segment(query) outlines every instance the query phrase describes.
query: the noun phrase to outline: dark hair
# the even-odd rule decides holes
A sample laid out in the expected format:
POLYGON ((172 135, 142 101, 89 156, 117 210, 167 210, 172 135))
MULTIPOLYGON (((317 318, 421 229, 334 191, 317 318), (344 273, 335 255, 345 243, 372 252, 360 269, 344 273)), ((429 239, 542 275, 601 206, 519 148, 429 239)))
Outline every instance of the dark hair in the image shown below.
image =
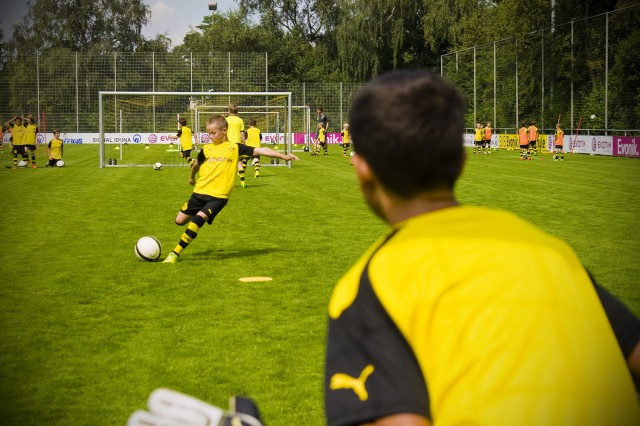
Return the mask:
POLYGON ((383 185, 399 197, 410 198, 426 191, 442 187, 453 188, 462 168, 464 157, 463 141, 465 102, 460 92, 438 75, 423 71, 409 70, 385 74, 369 82, 356 96, 352 104, 349 121, 354 149, 369 165, 383 185))
POLYGON ((249 125, 254 126, 256 126, 256 119, 252 118, 250 119, 249 120, 249 125))
POLYGON ((188 121, 184 118, 180 118, 179 120, 179 124, 182 126, 186 126, 187 122, 188 121))
POLYGON ((229 113, 233 114, 237 114, 238 112, 238 105, 234 103, 230 103, 228 109, 229 113))

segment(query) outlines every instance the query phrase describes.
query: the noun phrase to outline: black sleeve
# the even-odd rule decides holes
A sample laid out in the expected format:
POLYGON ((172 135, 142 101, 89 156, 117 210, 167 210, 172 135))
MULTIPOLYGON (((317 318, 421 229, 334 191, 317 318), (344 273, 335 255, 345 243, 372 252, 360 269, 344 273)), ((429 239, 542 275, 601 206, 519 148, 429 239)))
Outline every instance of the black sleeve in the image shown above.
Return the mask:
POLYGON ((206 158, 204 152, 204 150, 200 150, 198 154, 197 161, 198 164, 202 164, 205 162, 206 158))
POLYGON ((182 133, 182 129, 179 129, 176 136, 179 137, 180 137, 182 133))
POLYGON ((625 358, 628 358, 636 344, 640 341, 640 320, 620 301, 596 282, 592 275, 590 275, 596 291, 615 334, 617 340, 625 358))
POLYGON ((240 156, 253 156, 254 148, 247 145, 246 144, 238 143, 238 152, 240 156))

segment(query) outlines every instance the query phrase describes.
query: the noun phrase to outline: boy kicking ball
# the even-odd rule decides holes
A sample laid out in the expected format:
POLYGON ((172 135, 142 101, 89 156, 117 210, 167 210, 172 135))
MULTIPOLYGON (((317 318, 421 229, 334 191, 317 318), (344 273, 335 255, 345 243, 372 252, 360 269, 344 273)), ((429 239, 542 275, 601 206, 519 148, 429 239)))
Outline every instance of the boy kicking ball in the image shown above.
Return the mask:
POLYGON ((190 171, 189 183, 194 186, 193 194, 178 213, 175 221, 177 225, 188 225, 176 247, 169 254, 163 263, 176 263, 179 255, 196 237, 202 226, 206 223, 210 225, 227 203, 234 186, 238 161, 241 156, 263 156, 288 160, 299 160, 294 154, 285 154, 266 147, 255 148, 244 144, 231 143, 227 138, 227 120, 222 116, 214 116, 209 119, 206 127, 211 143, 204 145, 190 171))

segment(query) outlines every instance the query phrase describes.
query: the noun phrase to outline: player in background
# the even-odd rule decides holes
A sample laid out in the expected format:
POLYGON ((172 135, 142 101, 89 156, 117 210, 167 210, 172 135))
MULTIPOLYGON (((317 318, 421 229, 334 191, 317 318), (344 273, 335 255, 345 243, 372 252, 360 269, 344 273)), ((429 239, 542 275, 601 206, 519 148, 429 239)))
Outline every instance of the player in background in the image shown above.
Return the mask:
POLYGON ((325 132, 328 131, 329 125, 329 121, 322 107, 317 107, 316 111, 317 115, 317 122, 322 124, 323 129, 324 128, 325 132))
POLYGON ((553 157, 554 161, 563 161, 564 159, 563 140, 564 136, 564 132, 559 122, 556 126, 554 141, 554 155, 553 157))
MULTIPOLYGON (((246 138, 245 125, 243 119, 238 114, 238 105, 232 102, 228 107, 228 113, 226 117, 228 127, 227 136, 230 142, 235 143, 246 143, 246 138)), ((240 178, 240 184, 242 188, 246 188, 245 175, 246 161, 244 162, 238 162, 238 174, 240 178)))
POLYGON ((56 128, 53 132, 53 138, 49 142, 46 149, 47 155, 49 160, 46 167, 55 167, 57 162, 63 158, 63 142, 60 138, 60 131, 56 128))
POLYGON ((23 160, 27 161, 28 157, 25 146, 26 140, 26 129, 23 124, 23 120, 21 116, 16 116, 4 123, 8 126, 11 136, 11 142, 13 158, 13 162, 12 169, 17 169, 18 159, 19 154, 23 160))
MULTIPOLYGON (((462 94, 439 75, 420 71, 403 71, 384 75, 367 84, 354 98, 349 119, 355 151, 353 163, 363 197, 373 212, 390 225, 390 231, 373 245, 338 282, 330 298, 325 371, 325 406, 328 425, 381 425, 425 426, 433 424, 534 425, 640 425, 640 408, 625 358, 631 357, 617 340, 616 322, 607 318, 608 302, 601 300, 592 280, 572 248, 510 212, 458 203, 453 190, 463 170, 465 155, 462 137, 466 107, 462 94), (489 230, 477 226, 478 216, 500 225, 489 230), (546 260, 531 267, 531 259, 542 256, 546 260), (495 260, 509 258, 509 263, 495 260)), ((636 318, 626 341, 636 348, 640 329, 636 318)))
POLYGON ((529 156, 537 155, 538 153, 537 145, 538 133, 538 129, 535 121, 531 121, 527 130, 529 145, 529 156))
MULTIPOLYGON (((251 147, 258 148, 261 146, 262 136, 260 129, 256 127, 256 120, 252 118, 249 121, 249 126, 246 130, 247 137, 246 138, 246 144, 251 147)), ((255 172, 254 174, 255 178, 258 178, 260 174, 260 155, 254 155, 252 162, 255 172)), ((247 160, 248 159, 244 158, 242 160, 243 166, 246 170, 247 160)))
POLYGON ((492 130, 491 123, 489 120, 484 127, 484 131, 483 140, 484 138, 483 149, 485 154, 491 154, 491 148, 492 130))
POLYGON ((529 155, 529 143, 527 131, 527 128, 524 122, 522 122, 518 133, 520 152, 520 160, 526 160, 531 159, 529 155))
POLYGON ((29 114, 26 119, 25 132, 25 149, 27 154, 31 161, 31 168, 37 168, 36 161, 36 144, 37 134, 39 130, 34 118, 32 114, 29 114))
POLYGON ((481 122, 477 122, 475 127, 474 134, 474 154, 482 154, 483 138, 483 130, 481 122))
POLYGON ((341 134, 342 138, 342 155, 343 157, 347 157, 347 152, 349 151, 351 143, 350 141, 349 128, 349 124, 344 122, 341 134))
POLYGON ((180 143, 180 154, 187 162, 191 167, 195 161, 191 156, 191 152, 193 149, 193 134, 191 129, 187 126, 187 122, 186 118, 179 118, 178 123, 179 129, 176 135, 168 135, 169 139, 174 140, 179 139, 180 143))
POLYGON ((323 149, 323 155, 328 157, 328 145, 326 139, 326 130, 321 122, 318 122, 317 125, 318 129, 317 130, 317 134, 316 143, 314 149, 313 156, 318 156, 321 148, 323 149))
POLYGON ((193 166, 190 171, 189 182, 194 188, 193 194, 178 213, 175 220, 176 225, 188 224, 177 245, 164 261, 164 263, 175 263, 182 252, 197 236, 202 226, 206 223, 210 225, 227 203, 234 186, 235 177, 237 166, 241 156, 251 156, 259 155, 286 160, 295 160, 299 159, 293 154, 285 154, 266 147, 255 148, 241 143, 232 143, 227 139, 228 123, 223 116, 214 116, 208 120, 206 127, 211 143, 203 145, 193 166))
POLYGON ((4 152, 4 143, 5 145, 4 137, 6 133, 7 128, 3 125, 1 126, 0 127, 0 154, 3 154, 4 152))

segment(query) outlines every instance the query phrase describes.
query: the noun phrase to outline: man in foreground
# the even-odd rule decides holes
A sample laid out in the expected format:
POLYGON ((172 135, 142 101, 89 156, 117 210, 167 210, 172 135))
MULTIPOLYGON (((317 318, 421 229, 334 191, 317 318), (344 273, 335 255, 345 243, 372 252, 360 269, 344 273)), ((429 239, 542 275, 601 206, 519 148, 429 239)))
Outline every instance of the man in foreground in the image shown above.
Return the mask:
POLYGON ((366 202, 392 228, 389 234, 373 245, 338 283, 330 300, 325 379, 325 404, 329 426, 362 424, 420 426, 433 424, 522 425, 640 424, 640 409, 625 358, 588 273, 568 245, 510 213, 485 208, 459 205, 452 192, 464 164, 463 134, 465 106, 460 93, 440 77, 425 72, 409 71, 387 74, 369 83, 354 99, 349 120, 354 150, 353 164, 366 202), (478 217, 501 227, 477 227, 478 217))

